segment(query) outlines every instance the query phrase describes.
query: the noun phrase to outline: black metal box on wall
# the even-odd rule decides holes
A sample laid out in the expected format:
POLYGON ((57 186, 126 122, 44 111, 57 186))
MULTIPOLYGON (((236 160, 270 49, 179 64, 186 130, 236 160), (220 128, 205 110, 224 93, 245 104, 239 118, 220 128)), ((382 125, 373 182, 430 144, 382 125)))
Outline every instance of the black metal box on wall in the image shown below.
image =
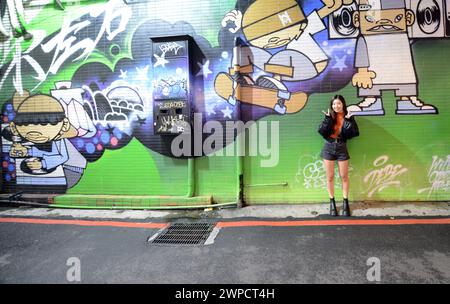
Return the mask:
POLYGON ((202 62, 203 53, 190 35, 179 36, 163 37, 151 38, 152 44, 153 88, 153 123, 155 135, 161 135, 180 134, 192 125, 193 108, 196 101, 196 85, 200 81, 195 77, 197 76, 198 62, 202 62))

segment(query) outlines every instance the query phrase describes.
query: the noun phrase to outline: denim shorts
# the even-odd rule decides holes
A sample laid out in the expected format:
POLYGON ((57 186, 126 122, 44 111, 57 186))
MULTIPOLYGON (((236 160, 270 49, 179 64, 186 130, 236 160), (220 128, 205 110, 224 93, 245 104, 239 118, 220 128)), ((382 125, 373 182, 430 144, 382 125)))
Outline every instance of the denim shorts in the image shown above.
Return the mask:
POLYGON ((344 161, 350 159, 350 157, 348 153, 347 147, 345 142, 330 142, 326 141, 320 154, 321 157, 326 160, 333 160, 344 161))

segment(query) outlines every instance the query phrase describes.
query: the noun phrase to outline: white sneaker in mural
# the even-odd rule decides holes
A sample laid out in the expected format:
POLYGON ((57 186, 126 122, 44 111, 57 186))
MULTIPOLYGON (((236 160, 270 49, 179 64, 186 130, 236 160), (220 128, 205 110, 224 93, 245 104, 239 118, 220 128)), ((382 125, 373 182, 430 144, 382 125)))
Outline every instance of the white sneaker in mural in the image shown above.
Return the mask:
POLYGON ((355 116, 359 115, 360 116, 371 116, 384 115, 384 111, 381 98, 365 98, 363 101, 358 104, 354 105, 351 105, 347 107, 348 112, 350 112, 355 116))
POLYGON ((262 76, 257 79, 256 84, 258 86, 270 89, 278 90, 278 94, 279 98, 281 98, 287 100, 290 98, 290 93, 285 85, 280 81, 272 77, 266 76, 262 76))
POLYGON ((289 102, 288 100, 290 99, 291 95, 286 86, 280 81, 272 77, 266 76, 262 76, 257 79, 256 84, 258 86, 270 89, 277 90, 279 94, 277 94, 279 99, 278 103, 274 105, 274 109, 277 113, 281 114, 285 114, 287 110, 285 104, 284 106, 284 102, 289 102))
POLYGON ((286 114, 287 109, 286 106, 285 106, 281 104, 277 104, 274 106, 274 110, 278 113, 283 115, 286 114))
POLYGON ((396 114, 411 114, 415 115, 420 114, 437 114, 438 110, 433 105, 425 104, 421 101, 414 97, 412 97, 408 100, 399 100, 397 101, 397 105, 396 114))

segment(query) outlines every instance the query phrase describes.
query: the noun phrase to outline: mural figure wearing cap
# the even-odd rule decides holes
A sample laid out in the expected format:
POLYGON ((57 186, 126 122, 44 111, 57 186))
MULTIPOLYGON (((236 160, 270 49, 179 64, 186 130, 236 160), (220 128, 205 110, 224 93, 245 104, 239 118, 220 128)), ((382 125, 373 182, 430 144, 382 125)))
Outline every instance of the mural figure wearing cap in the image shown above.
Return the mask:
POLYGON ((30 96, 26 90, 23 95, 16 93, 13 99, 13 104, 16 114, 9 126, 12 134, 23 139, 26 142, 32 143, 31 147, 24 145, 20 142, 13 143, 10 150, 10 156, 13 158, 27 158, 25 163, 32 172, 42 171, 48 172, 62 164, 68 188, 72 187, 79 181, 86 166, 86 160, 75 148, 67 138, 77 137, 79 133, 71 123, 59 101, 51 96, 45 95, 38 95, 30 96))
MULTIPOLYGON (((313 11, 310 15, 306 17, 301 7, 296 0, 275 1, 271 0, 255 0, 243 14, 238 10, 234 10, 226 15, 222 22, 222 26, 226 27, 228 22, 233 22, 236 27, 228 29, 235 34, 241 28, 249 46, 235 45, 232 66, 229 70, 229 76, 233 77, 233 81, 245 85, 262 87, 277 90, 279 98, 289 101, 291 94, 283 82, 288 81, 300 81, 314 78, 326 68, 328 63, 328 57, 314 39, 313 35, 326 29, 322 19, 342 7, 343 4, 350 4, 353 0, 321 0, 325 4, 321 9, 313 11), (262 76, 254 81, 250 75, 254 70, 255 66, 271 75, 269 76, 262 76), (286 48, 272 55, 268 50, 284 47, 286 48)), ((275 105, 274 110, 282 114, 284 110, 282 105, 275 105)), ((219 74, 217 79, 224 79, 223 75, 219 74)), ((216 92, 220 89, 216 87, 216 92)))
POLYGON ((356 44, 355 59, 355 65, 357 71, 352 80, 353 86, 358 87, 358 96, 364 99, 357 104, 349 106, 347 110, 356 115, 385 115, 381 97, 384 90, 393 90, 397 99, 397 105, 396 114, 438 114, 437 109, 433 106, 422 102, 417 96, 417 79, 412 55, 411 46, 406 27, 413 25, 415 18, 413 11, 406 9, 405 0, 359 0, 358 10, 353 15, 353 24, 361 30, 356 44))

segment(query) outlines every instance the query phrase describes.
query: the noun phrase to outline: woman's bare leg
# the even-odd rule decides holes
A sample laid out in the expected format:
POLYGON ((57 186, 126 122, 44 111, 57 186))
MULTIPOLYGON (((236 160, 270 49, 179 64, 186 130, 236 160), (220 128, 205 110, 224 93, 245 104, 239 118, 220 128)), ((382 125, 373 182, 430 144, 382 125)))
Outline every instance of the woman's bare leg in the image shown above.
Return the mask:
POLYGON ((329 197, 332 198, 334 198, 334 161, 326 160, 324 158, 324 167, 326 172, 327 182, 327 188, 329 193, 329 197))
POLYGON ((344 199, 348 199, 349 186, 349 182, 348 171, 349 161, 347 160, 345 161, 338 161, 339 174, 341 178, 342 182, 342 186, 343 196, 344 199))

